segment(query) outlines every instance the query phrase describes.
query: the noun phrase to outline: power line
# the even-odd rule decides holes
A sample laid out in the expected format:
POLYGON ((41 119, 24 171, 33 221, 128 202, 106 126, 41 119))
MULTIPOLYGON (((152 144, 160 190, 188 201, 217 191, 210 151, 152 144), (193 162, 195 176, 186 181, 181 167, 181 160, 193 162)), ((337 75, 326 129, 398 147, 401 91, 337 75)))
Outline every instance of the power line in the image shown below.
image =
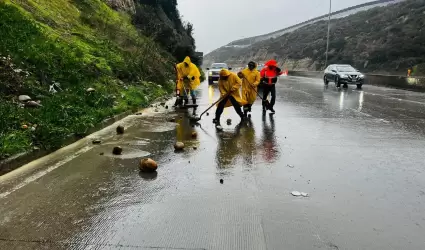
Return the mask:
POLYGON ((326 53, 325 68, 327 67, 328 61, 329 42, 330 32, 330 24, 331 18, 332 4, 332 0, 329 0, 329 6, 328 23, 327 40, 326 53))

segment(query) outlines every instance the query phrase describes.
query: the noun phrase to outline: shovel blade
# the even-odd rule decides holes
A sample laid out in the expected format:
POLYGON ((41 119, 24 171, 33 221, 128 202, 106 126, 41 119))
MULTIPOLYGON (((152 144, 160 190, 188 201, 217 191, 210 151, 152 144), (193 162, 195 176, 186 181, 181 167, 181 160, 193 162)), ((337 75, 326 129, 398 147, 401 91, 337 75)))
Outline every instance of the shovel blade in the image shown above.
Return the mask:
POLYGON ((196 108, 199 106, 196 104, 188 104, 183 106, 185 108, 196 108))
POLYGON ((179 106, 178 107, 179 109, 183 109, 196 108, 198 107, 198 105, 192 104, 187 104, 189 105, 179 106))
POLYGON ((190 119, 189 117, 190 121, 195 122, 197 122, 201 120, 201 118, 199 117, 190 117, 190 119))

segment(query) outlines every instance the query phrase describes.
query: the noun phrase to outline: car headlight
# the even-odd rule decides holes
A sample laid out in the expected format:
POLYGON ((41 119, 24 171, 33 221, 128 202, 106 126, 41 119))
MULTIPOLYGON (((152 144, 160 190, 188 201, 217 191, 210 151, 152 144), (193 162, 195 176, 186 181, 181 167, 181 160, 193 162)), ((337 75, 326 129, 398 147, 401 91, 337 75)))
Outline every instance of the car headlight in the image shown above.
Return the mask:
POLYGON ((348 78, 348 75, 344 74, 340 75, 341 78, 348 78))
POLYGON ((366 77, 362 74, 361 74, 357 77, 362 78, 366 77))
POLYGON ((211 77, 213 73, 210 71, 209 74, 211 77))

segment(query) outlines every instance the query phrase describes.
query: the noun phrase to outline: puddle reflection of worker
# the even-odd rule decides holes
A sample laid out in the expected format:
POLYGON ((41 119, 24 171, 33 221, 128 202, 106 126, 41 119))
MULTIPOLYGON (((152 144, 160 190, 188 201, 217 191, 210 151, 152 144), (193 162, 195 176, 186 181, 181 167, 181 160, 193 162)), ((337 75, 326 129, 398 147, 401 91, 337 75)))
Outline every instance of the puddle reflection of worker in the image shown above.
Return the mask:
POLYGON ((226 131, 221 133, 217 136, 216 162, 219 169, 223 169, 231 167, 234 160, 239 154, 240 150, 238 146, 238 139, 240 135, 240 130, 236 129, 231 132, 226 131))
POLYGON ((210 106, 213 102, 214 104, 215 99, 214 101, 215 87, 214 89, 213 85, 209 85, 208 88, 208 99, 210 106))
POLYGON ((253 164, 253 159, 256 154, 256 150, 255 133, 254 127, 251 121, 241 123, 236 126, 234 131, 230 132, 223 132, 218 136, 216 156, 216 160, 219 168, 228 168, 233 165, 234 161, 239 157, 243 158, 244 163, 251 165, 253 164))
POLYGON ((269 115, 270 120, 270 124, 267 123, 267 119, 264 115, 262 119, 263 123, 263 135, 261 141, 261 147, 263 150, 263 157, 266 162, 274 162, 278 156, 279 151, 277 150, 278 146, 276 141, 275 130, 275 124, 274 117, 273 115, 269 115))
MULTIPOLYGON (((180 118, 182 119, 177 119, 176 136, 176 141, 178 142, 182 142, 184 143, 186 148, 189 148, 198 147, 199 149, 200 141, 198 140, 198 136, 192 136, 192 132, 196 132, 196 129, 191 125, 190 120, 185 118, 180 118)), ((185 157, 187 155, 188 157, 189 153, 184 153, 185 157)), ((191 152, 189 151, 184 151, 187 152, 191 152)))
POLYGON ((255 159, 257 147, 256 142, 256 138, 254 125, 250 119, 244 126, 241 126, 240 131, 241 136, 240 137, 240 143, 242 156, 244 164, 244 166, 253 166, 255 159))

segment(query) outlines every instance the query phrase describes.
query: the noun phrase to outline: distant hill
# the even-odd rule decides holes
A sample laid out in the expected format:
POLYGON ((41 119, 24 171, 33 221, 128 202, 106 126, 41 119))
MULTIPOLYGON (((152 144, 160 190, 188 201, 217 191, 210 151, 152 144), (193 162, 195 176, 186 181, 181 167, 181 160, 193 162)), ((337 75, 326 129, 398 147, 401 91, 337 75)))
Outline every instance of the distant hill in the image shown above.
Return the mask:
MULTIPOLYGON (((417 74, 421 73, 425 59, 425 48, 424 44, 425 38, 425 0, 408 0, 381 7, 377 7, 332 21, 330 44, 329 63, 349 63, 366 72, 393 73, 405 73, 408 67, 414 66, 417 74)), ((275 58, 288 69, 303 70, 320 70, 324 67, 326 44, 327 21, 318 21, 277 37, 254 43, 250 46, 236 48, 227 46, 219 49, 205 56, 204 60, 205 64, 215 61, 226 62, 233 66, 244 65, 250 60, 255 60, 261 62, 271 58, 275 58)))
MULTIPOLYGON (((284 34, 294 31, 297 29, 307 25, 312 24, 318 21, 324 20, 328 20, 328 14, 320 16, 286 28, 273 32, 266 34, 253 37, 245 38, 234 41, 224 47, 229 47, 233 46, 238 47, 244 47, 249 46, 255 43, 274 38, 281 36, 284 34)), ((367 10, 376 7, 380 7, 404 1, 405 0, 377 0, 354 6, 337 11, 331 13, 331 18, 336 19, 348 16, 349 15, 357 13, 357 12, 367 10)))

